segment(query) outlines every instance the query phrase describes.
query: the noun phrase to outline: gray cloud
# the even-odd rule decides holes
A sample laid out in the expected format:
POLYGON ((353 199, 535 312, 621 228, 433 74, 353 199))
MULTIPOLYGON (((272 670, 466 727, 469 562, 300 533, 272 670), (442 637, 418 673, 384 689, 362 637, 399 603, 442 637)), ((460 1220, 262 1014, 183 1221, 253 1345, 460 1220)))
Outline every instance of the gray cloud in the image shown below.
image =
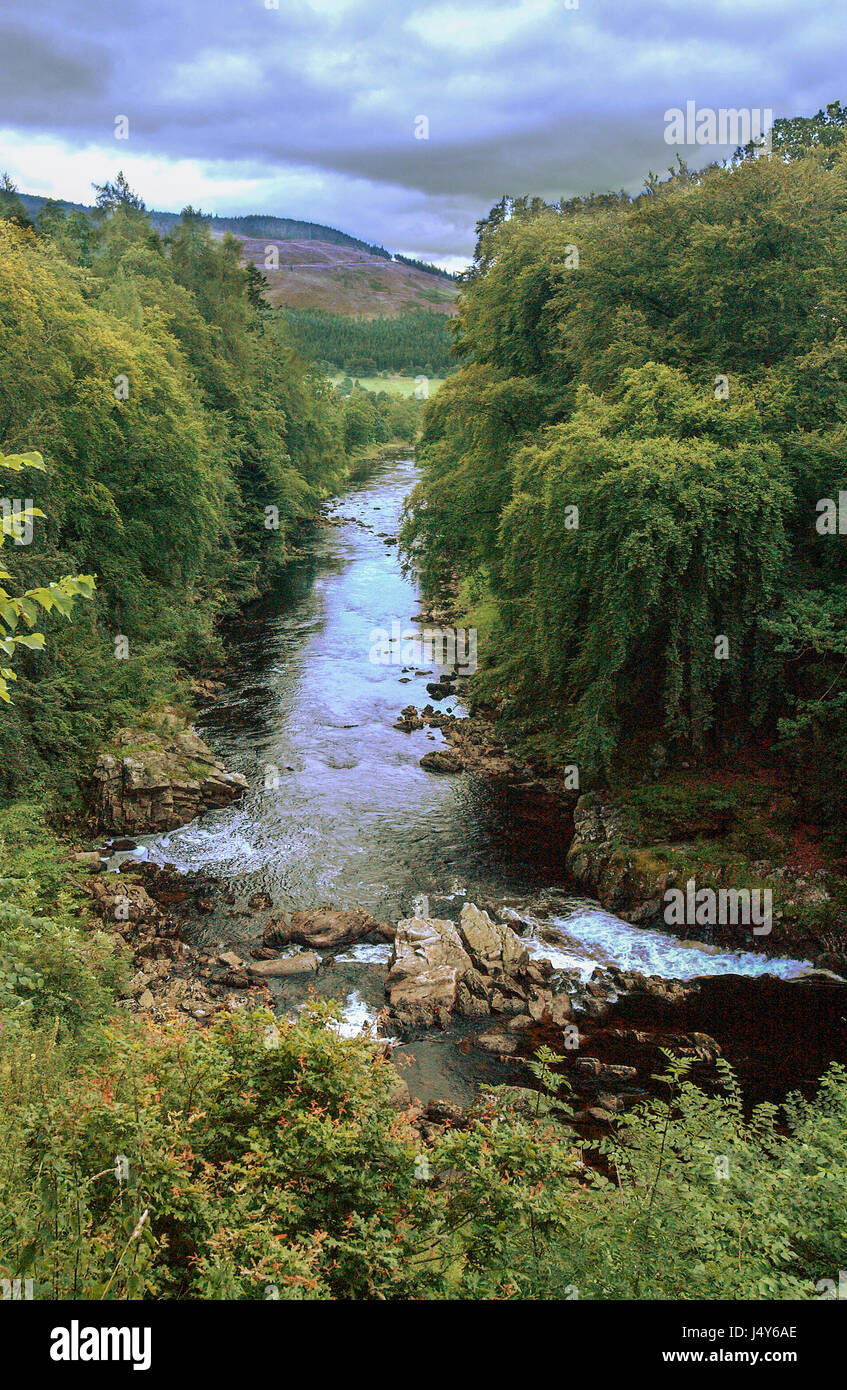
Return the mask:
MULTIPOLYGON (((197 162, 209 175, 259 180, 265 201, 247 205, 229 193, 215 199, 217 212, 262 210, 329 221, 397 248, 435 257, 470 251, 474 220, 504 191, 537 192, 549 198, 621 186, 637 190, 649 169, 664 170, 675 153, 663 142, 664 111, 692 99, 706 106, 767 106, 782 114, 809 111, 843 94, 844 28, 827 0, 717 0, 705 7, 684 0, 581 0, 574 10, 563 0, 421 0, 401 9, 370 0, 284 0, 275 11, 259 0, 184 0, 178 5, 152 0, 49 0, 40 6, 7 0, 0 38, 8 80, 0 97, 0 125, 28 139, 59 138, 72 148, 91 145, 117 168, 129 156, 197 162), (116 115, 128 115, 132 137, 123 147, 112 140, 116 115), (414 139, 414 120, 422 114, 430 120, 430 139, 414 139)), ((155 188, 140 190, 156 204, 155 188)))

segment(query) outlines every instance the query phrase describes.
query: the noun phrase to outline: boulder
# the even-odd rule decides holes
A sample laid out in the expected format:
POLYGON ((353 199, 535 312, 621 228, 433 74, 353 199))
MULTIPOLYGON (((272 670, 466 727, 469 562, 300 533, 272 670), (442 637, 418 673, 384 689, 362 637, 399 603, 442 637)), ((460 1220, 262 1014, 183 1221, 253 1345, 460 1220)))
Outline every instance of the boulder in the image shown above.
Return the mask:
POLYGON ((461 772, 464 767, 464 762, 461 756, 452 748, 439 748, 426 753, 420 760, 420 766, 426 770, 432 772, 446 774, 453 774, 461 772))
POLYGON ((130 882, 115 875, 101 875, 91 881, 89 891, 94 901, 98 916, 108 923, 157 921, 162 915, 157 905, 142 885, 130 882))
POLYGON ((290 956, 254 962, 247 966, 247 972, 251 978, 258 979, 278 978, 313 973, 318 969, 320 962, 318 956, 313 952, 306 951, 290 956))
POLYGON ((293 943, 326 950, 368 939, 391 940, 394 933, 389 926, 378 921, 361 909, 345 910, 323 907, 316 909, 300 910, 273 918, 266 925, 263 932, 264 945, 278 947, 293 943))
POLYGON ((458 987, 465 976, 473 972, 473 966, 453 922, 449 920, 416 917, 399 921, 395 935, 386 987, 391 1009, 400 1020, 410 1026, 424 1026, 432 1021, 444 1023, 447 1015, 456 1007, 458 987))

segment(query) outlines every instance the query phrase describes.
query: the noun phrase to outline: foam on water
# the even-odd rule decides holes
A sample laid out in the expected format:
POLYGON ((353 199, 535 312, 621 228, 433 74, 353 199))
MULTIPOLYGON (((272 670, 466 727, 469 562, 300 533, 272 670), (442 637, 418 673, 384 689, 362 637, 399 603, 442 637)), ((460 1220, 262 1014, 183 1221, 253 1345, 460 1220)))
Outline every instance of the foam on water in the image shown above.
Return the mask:
POLYGON ((586 907, 566 916, 553 915, 544 922, 545 936, 554 928, 562 941, 550 942, 539 935, 540 921, 532 919, 535 930, 525 938, 530 954, 549 959, 558 970, 578 969, 585 980, 597 966, 608 965, 671 979, 688 980, 701 976, 732 974, 754 977, 769 974, 784 979, 796 978, 812 968, 809 961, 786 958, 770 958, 758 952, 689 945, 676 937, 652 930, 636 927, 598 908, 586 907))
POLYGON ((387 964, 390 958, 392 948, 390 943, 380 943, 374 944, 358 943, 348 948, 344 953, 337 956, 335 961, 342 963, 387 964))
POLYGON ((359 1036, 366 1032, 371 1036, 376 1036, 376 1026, 377 1012, 363 1000, 355 989, 347 997, 343 1006, 341 1019, 329 1025, 343 1037, 350 1038, 359 1036))

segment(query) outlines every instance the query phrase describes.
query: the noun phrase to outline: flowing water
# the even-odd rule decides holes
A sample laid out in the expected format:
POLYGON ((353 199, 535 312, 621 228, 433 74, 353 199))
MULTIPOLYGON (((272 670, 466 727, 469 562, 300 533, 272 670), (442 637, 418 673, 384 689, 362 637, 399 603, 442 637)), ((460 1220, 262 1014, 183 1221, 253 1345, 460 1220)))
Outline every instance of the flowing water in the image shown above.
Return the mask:
MULTIPOLYGON (((456 915, 465 901, 518 907, 537 921, 529 948, 587 976, 598 963, 610 963, 668 977, 774 974, 788 980, 807 969, 807 963, 682 943, 673 936, 635 928, 587 901, 569 897, 564 870, 568 826, 535 817, 524 793, 480 774, 438 775, 420 768, 421 755, 444 743, 440 730, 400 731, 393 727, 402 706, 429 702, 426 686, 439 672, 371 662, 372 633, 397 621, 407 628, 420 607, 417 589, 401 570, 396 540, 403 501, 415 480, 415 464, 408 460, 383 464, 335 503, 273 595, 245 612, 230 633, 231 658, 223 697, 198 720, 198 729, 233 769, 245 773, 250 787, 241 802, 160 837, 144 837, 135 855, 217 877, 235 902, 218 897, 203 930, 204 945, 218 944, 243 951, 260 940, 262 917, 245 910, 247 897, 261 890, 270 894, 275 907, 362 907, 388 923, 427 906, 437 916, 456 915)), ((345 1001, 344 1028, 353 1032, 381 1006, 388 947, 359 946, 339 952, 315 989, 345 1001)), ((472 1086, 474 1066, 434 1038, 427 1046, 443 1051, 435 1070, 455 1070, 450 1089, 461 1096, 472 1086)), ((281 1005, 297 1006, 300 984, 275 985, 281 1005)), ((438 708, 464 713, 450 697, 438 708)))

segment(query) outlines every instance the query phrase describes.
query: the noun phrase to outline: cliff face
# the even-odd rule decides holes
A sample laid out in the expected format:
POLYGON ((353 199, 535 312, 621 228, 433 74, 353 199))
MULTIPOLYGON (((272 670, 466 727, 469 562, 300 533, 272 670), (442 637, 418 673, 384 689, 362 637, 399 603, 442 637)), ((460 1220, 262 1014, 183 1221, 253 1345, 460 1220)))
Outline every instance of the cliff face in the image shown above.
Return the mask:
POLYGON ((155 728, 127 727, 116 732, 109 749, 98 756, 90 783, 91 811, 99 829, 121 833, 138 834, 168 830, 187 823, 206 810, 227 806, 242 795, 248 783, 242 774, 230 772, 208 746, 173 713, 161 716, 155 728))

